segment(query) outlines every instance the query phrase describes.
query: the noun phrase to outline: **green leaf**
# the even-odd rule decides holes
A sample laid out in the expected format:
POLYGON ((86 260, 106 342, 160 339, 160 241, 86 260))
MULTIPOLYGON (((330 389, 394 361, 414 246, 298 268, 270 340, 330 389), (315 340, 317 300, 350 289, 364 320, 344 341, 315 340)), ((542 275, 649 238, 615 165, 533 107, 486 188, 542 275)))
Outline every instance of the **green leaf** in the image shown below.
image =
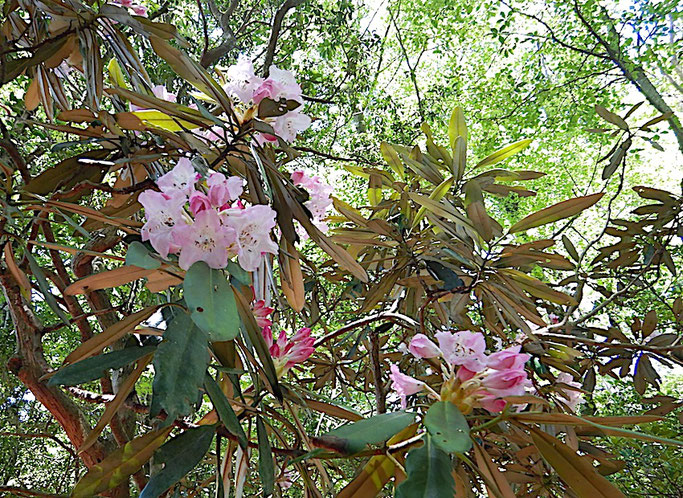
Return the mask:
POLYGON ((200 398, 200 387, 203 383, 209 359, 208 338, 199 328, 195 326, 188 314, 182 311, 176 311, 163 335, 163 341, 157 348, 153 364, 155 373, 152 389, 153 394, 150 412, 151 416, 157 416, 163 408, 168 415, 165 423, 170 424, 178 417, 188 415, 191 410, 191 405, 197 402, 200 398))
POLYGON ((508 232, 512 233, 523 231, 576 215, 598 202, 605 193, 597 193, 590 195, 567 200, 553 205, 536 212, 524 218, 512 226, 508 232))
POLYGON ((449 455, 436 446, 431 436, 427 434, 425 438, 425 445, 409 452, 406 461, 406 467, 407 479, 399 485, 396 491, 396 498, 438 498, 454 496, 454 488, 455 484, 452 474, 452 465, 449 455))
POLYGON ((161 463, 165 465, 162 470, 152 476, 140 494, 140 498, 156 498, 177 482, 196 466, 202 459, 209 449, 215 433, 215 428, 212 424, 189 429, 163 444, 156 452, 154 461, 155 465, 161 463))
POLYGON ((269 442, 265 425, 261 417, 257 416, 256 422, 259 454, 259 472, 264 496, 269 496, 273 494, 275 476, 274 475, 274 464, 271 446, 269 442))
POLYGON ((475 167, 477 168, 492 165, 500 162, 516 154, 530 145, 532 141, 531 139, 525 139, 504 147, 493 153, 478 163, 475 167))
POLYGON ((354 454, 363 450, 367 444, 379 443, 385 441, 412 423, 415 418, 415 414, 400 411, 399 412, 387 413, 342 426, 327 433, 317 439, 323 446, 330 447, 347 454, 354 454))
POLYGON ((144 244, 138 241, 134 241, 129 245, 125 260, 125 264, 135 266, 149 270, 158 268, 161 266, 161 262, 152 256, 150 252, 144 244))
POLYGON ((36 279, 40 290, 44 297, 46 302, 49 306, 62 321, 64 323, 68 326, 70 322, 68 317, 64 311, 59 306, 51 291, 45 275, 30 251, 27 249, 24 254, 28 260, 31 271, 36 279))
POLYGON ((110 369, 117 369, 129 364, 146 355, 153 352, 157 346, 145 346, 143 347, 130 347, 120 350, 87 358, 81 361, 71 364, 65 366, 56 372, 48 381, 48 385, 64 385, 71 386, 80 384, 101 378, 106 371, 110 369))
POLYGON ((381 142, 380 147, 381 153, 385 160, 391 168, 400 178, 404 177, 405 172, 403 163, 395 149, 389 144, 385 142, 381 142))
POLYGON ((469 426, 464 416, 453 403, 440 401, 432 405, 427 412, 424 419, 424 424, 427 430, 432 437, 434 443, 446 452, 453 453, 465 453, 473 446, 469 434, 469 426))
POLYGON ((457 106, 454 109, 451 115, 448 128, 450 145, 455 155, 457 137, 463 137, 464 145, 466 148, 467 138, 467 127, 464 113, 461 107, 457 106))
POLYGON ((580 258, 577 250, 574 245, 569 238, 565 235, 562 236, 562 241, 566 251, 567 251, 571 258, 576 262, 578 262, 580 258))
POLYGON ((109 75, 109 80, 112 85, 117 86, 124 88, 128 88, 128 86, 125 79, 121 68, 116 58, 112 58, 108 63, 107 68, 109 75))
POLYGON ((246 450, 248 441, 245 433, 235 413, 225 395, 216 381, 207 372, 204 382, 205 389, 221 421, 230 432, 236 436, 241 447, 246 450))
POLYGON ((186 274, 183 286, 185 300, 192 313, 192 319, 197 326, 207 333, 211 341, 226 341, 234 339, 238 335, 240 323, 233 291, 224 274, 220 270, 212 269, 204 262, 200 261, 192 265, 186 274))

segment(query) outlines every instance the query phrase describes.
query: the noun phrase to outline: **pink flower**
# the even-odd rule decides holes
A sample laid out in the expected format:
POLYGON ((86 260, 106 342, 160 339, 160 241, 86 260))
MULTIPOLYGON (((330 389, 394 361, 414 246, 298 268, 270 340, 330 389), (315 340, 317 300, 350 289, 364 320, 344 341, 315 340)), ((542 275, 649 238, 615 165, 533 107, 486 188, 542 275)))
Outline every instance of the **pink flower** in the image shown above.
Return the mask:
POLYGON ((133 5, 133 0, 119 0, 118 4, 119 3, 122 7, 132 7, 133 5))
POLYGON ((189 159, 185 158, 181 158, 172 170, 159 178, 156 183, 163 192, 172 195, 175 191, 182 193, 187 197, 193 192, 195 183, 201 176, 194 169, 189 159))
POLYGON ((478 400, 479 405, 485 409, 492 413, 500 413, 505 407, 507 403, 506 401, 490 394, 484 391, 480 391, 478 394, 483 395, 478 400))
POLYGON ((287 70, 282 70, 271 64, 269 71, 269 76, 255 93, 264 93, 261 98, 266 97, 276 100, 285 99, 303 102, 301 86, 297 83, 293 73, 287 70))
POLYGON ((401 399, 401 405, 404 410, 407 406, 407 396, 415 394, 423 390, 425 383, 402 373, 401 373, 397 365, 391 363, 390 370, 390 378, 392 381, 392 389, 397 392, 401 399))
POLYGON ((294 185, 302 187, 308 191, 309 195, 309 200, 305 204, 311 213, 313 222, 322 231, 326 231, 329 227, 322 221, 327 214, 327 210, 332 203, 331 195, 333 188, 324 182, 320 177, 316 176, 311 177, 307 175, 302 170, 298 170, 292 173, 291 178, 294 185))
POLYGON ((484 377, 482 381, 482 385, 484 389, 493 395, 500 397, 524 394, 525 387, 527 383, 527 373, 523 370, 509 370, 507 371, 497 371, 484 377))
POLYGON ((142 5, 133 5, 132 8, 135 14, 139 16, 146 17, 147 17, 147 7, 146 7, 142 5))
POLYGON ((226 179, 224 175, 220 173, 212 173, 207 180, 207 186, 209 187, 208 196, 212 206, 220 208, 230 201, 237 200, 243 191, 243 183, 242 179, 236 176, 232 176, 226 179))
MULTIPOLYGON (((273 128, 275 134, 287 143, 292 143, 296 138, 298 133, 305 131, 311 124, 311 118, 297 110, 292 110, 281 116, 270 118, 266 120, 273 128)), ((262 145, 267 142, 276 142, 277 138, 267 134, 260 133, 255 136, 258 143, 262 145)))
POLYGON ((456 376, 462 382, 464 382, 473 378, 477 373, 470 370, 463 366, 462 366, 458 368, 456 376))
POLYGON ((314 345, 315 341, 311 334, 310 328, 305 327, 300 329, 292 338, 288 340, 286 333, 283 329, 279 335, 277 341, 274 341, 271 328, 268 326, 262 329, 262 334, 268 347, 270 353, 273 358, 278 376, 280 376, 296 364, 304 362, 312 355, 315 350, 314 345))
POLYGON ((260 264, 264 253, 277 254, 277 246, 270 236, 270 232, 275 226, 275 211, 267 205, 256 205, 241 209, 226 210, 223 218, 225 225, 233 229, 237 236, 237 253, 240 266, 247 271, 255 271, 260 264))
POLYGON ((486 346, 485 340, 482 334, 468 331, 464 331, 453 333, 442 331, 435 335, 444 358, 448 363, 454 366, 464 365, 469 370, 475 372, 481 372, 486 366, 486 357, 484 353, 486 346))
MULTIPOLYGON (((577 407, 585 401, 581 392, 571 389, 560 389, 559 391, 565 399, 563 401, 573 413, 575 412, 577 407)), ((562 372, 557 377, 557 382, 565 384, 572 387, 581 388, 581 384, 575 381, 572 375, 566 372, 562 372)))
POLYGON ((256 76, 252 62, 248 57, 241 55, 238 59, 237 63, 229 68, 226 73, 228 82, 223 86, 228 94, 237 97, 243 104, 247 105, 251 102, 256 89, 262 84, 263 79, 256 76))
POLYGON ((195 191, 190 195, 189 202, 190 211, 194 215, 204 210, 211 209, 212 207, 211 203, 208 197, 203 193, 199 191, 195 191))
POLYGON ((257 323, 260 328, 270 327, 272 324, 272 320, 268 317, 274 310, 274 308, 266 306, 264 300, 258 300, 251 305, 252 311, 257 323))
POLYGON ((433 358, 441 355, 441 351, 425 334, 416 334, 412 339, 409 345, 409 351, 417 358, 433 358))
POLYGON ((495 370, 516 370, 523 369, 525 364, 529 359, 531 355, 518 353, 520 352, 522 346, 518 345, 492 354, 486 359, 486 366, 495 370))
POLYGON ((193 263, 204 260, 211 268, 220 269, 227 265, 228 257, 228 251, 232 249, 236 243, 236 233, 232 228, 222 225, 218 215, 213 209, 198 212, 193 224, 176 226, 173 232, 173 240, 180 248, 179 266, 187 271, 193 263))
POLYGON ((185 197, 177 193, 170 195, 150 190, 146 190, 139 195, 138 200, 145 209, 146 222, 141 231, 142 241, 149 240, 155 250, 165 259, 169 253, 176 252, 178 248, 173 244, 172 231, 179 224, 184 224, 183 207, 185 203, 185 197))
POLYGON ((551 324, 558 324, 560 321, 560 317, 557 315, 553 313, 551 313, 548 315, 549 321, 550 319, 551 324))

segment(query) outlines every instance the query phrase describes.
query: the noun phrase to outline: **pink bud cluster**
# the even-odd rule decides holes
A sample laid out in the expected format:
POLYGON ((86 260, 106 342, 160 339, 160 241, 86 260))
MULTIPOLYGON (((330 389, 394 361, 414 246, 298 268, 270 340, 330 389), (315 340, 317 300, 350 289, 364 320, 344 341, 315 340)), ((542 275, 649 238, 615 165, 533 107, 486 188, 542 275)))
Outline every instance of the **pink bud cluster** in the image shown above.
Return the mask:
POLYGON ((328 226, 324 221, 329 207, 332 203, 331 195, 333 188, 322 180, 319 176, 307 176, 303 170, 298 170, 292 173, 291 178, 295 186, 303 187, 309 194, 309 199, 305 204, 311 213, 313 222, 320 230, 324 232, 328 230, 328 226))
POLYGON ((285 374, 291 367, 308 359, 314 351, 314 339, 310 333, 310 328, 302 328, 288 341, 286 331, 281 331, 277 339, 274 339, 271 327, 273 323, 269 316, 274 310, 274 308, 267 306, 264 300, 257 300, 251 304, 252 312, 258 325, 262 330, 262 334, 274 362, 276 368, 276 372, 279 377, 285 374))
POLYGON ((152 247, 165 259, 170 254, 179 254, 178 263, 181 268, 188 269, 196 261, 203 261, 213 268, 224 268, 230 258, 236 256, 241 267, 248 271, 256 271, 265 253, 277 254, 277 246, 270 236, 271 231, 275 226, 275 211, 267 205, 256 205, 245 207, 239 199, 243 191, 242 180, 238 177, 226 177, 220 173, 212 173, 198 189, 196 184, 202 179, 187 158, 181 158, 175 167, 156 181, 161 192, 148 190, 141 193, 138 199, 145 209, 146 222, 141 231, 142 239, 151 243, 152 247))
MULTIPOLYGON (((286 100, 292 100, 303 104, 302 91, 291 72, 271 66, 269 70, 269 77, 264 79, 255 74, 253 64, 249 58, 241 56, 236 64, 230 67, 226 72, 227 82, 223 87, 228 94, 244 107, 248 108, 259 105, 265 97, 275 101, 286 100)), ((280 116, 264 118, 266 122, 271 125, 276 135, 286 142, 290 143, 294 141, 298 133, 307 129, 311 123, 310 117, 302 113, 297 109, 293 109, 280 116)), ((277 142, 277 136, 265 133, 256 134, 256 139, 260 144, 277 142)))
POLYGON ((282 376, 291 368, 295 365, 303 362, 311 356, 315 350, 314 345, 315 340, 311 335, 311 329, 306 327, 299 329, 295 335, 288 339, 286 332, 282 329, 276 341, 274 339, 271 327, 267 326, 262 329, 262 333, 274 362, 278 377, 282 376))
MULTIPOLYGON (((445 364, 445 378, 438 398, 443 401, 450 401, 457 405, 463 413, 469 413, 474 407, 481 407, 493 413, 502 411, 507 403, 504 397, 524 394, 529 383, 524 367, 530 356, 520 352, 521 346, 517 345, 488 355, 485 353, 486 345, 484 336, 479 332, 462 331, 454 333, 443 331, 435 335, 439 346, 423 334, 418 334, 411 340, 408 350, 417 358, 440 358, 445 364)), ((425 383, 401 373, 396 365, 392 365, 390 377, 393 383, 392 387, 401 397, 402 405, 406 407, 406 396, 417 393, 425 389, 430 390, 425 383)))

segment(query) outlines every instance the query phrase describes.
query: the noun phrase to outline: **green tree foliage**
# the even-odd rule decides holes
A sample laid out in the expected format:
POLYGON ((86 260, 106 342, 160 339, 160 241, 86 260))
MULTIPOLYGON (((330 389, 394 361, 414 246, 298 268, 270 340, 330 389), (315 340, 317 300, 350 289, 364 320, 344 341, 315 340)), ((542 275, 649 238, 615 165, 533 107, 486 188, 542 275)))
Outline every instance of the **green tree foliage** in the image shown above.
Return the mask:
POLYGON ((677 106, 683 81, 679 65, 681 8, 674 2, 539 2, 447 0, 403 1, 210 0, 143 3, 46 0, 4 0, 0 25, 0 225, 2 306, 0 400, 0 492, 13 496, 175 494, 209 496, 515 496, 616 496, 625 495, 674 496, 680 490, 682 323, 680 163, 683 137, 677 106), (201 261, 184 270, 176 257, 162 258, 140 235, 145 218, 138 195, 159 188, 155 182, 183 157, 201 177, 210 169, 244 180, 240 203, 273 207, 278 227, 267 237, 277 248, 254 273, 243 270, 240 259, 216 270, 201 261), (485 380, 437 357, 401 352, 419 333, 431 339, 444 330, 470 330, 482 335, 489 353, 518 344, 529 359, 520 369, 531 381, 523 394, 497 397, 506 407, 494 413, 477 403, 485 380), (226 90, 226 73, 242 54, 254 61, 257 75, 267 77, 272 65, 292 71, 302 88, 301 101, 264 99, 258 106, 237 106, 226 90), (301 168, 319 172, 335 188, 328 232, 321 231, 310 205, 310 193, 290 176, 301 168), (276 134, 272 119, 299 106, 314 122, 293 142, 260 143, 255 137, 276 134), (297 330, 295 348, 316 347, 309 359, 289 362, 278 334, 297 330))

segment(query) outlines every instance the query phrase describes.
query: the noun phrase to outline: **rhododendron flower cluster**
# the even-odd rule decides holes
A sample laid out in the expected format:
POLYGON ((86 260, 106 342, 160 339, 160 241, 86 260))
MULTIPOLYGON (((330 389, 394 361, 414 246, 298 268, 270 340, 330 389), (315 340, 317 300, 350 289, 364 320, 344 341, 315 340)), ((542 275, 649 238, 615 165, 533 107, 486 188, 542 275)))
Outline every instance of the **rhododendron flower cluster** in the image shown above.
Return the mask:
POLYGON ((418 334, 413 337, 408 348, 411 354, 419 359, 428 358, 440 358, 443 363, 444 381, 439 395, 423 382, 401 373, 396 365, 391 365, 392 388, 398 393, 405 409, 407 396, 427 389, 433 398, 454 403, 465 414, 471 412, 473 408, 482 407, 493 413, 502 411, 507 403, 504 397, 524 394, 529 383, 524 367, 530 356, 520 352, 521 346, 518 345, 487 355, 485 339, 481 333, 466 331, 454 332, 441 331, 435 335, 438 345, 423 334, 418 334))
MULTIPOLYGON (((240 56, 237 63, 229 68, 226 73, 227 82, 224 86, 226 92, 240 104, 245 110, 259 105, 265 97, 275 101, 292 100, 302 105, 303 101, 301 88, 291 72, 271 66, 269 70, 269 77, 264 79, 256 75, 251 60, 244 56, 240 56)), ((290 143, 294 141, 298 133, 307 129, 311 123, 310 117, 302 113, 297 109, 293 109, 280 116, 268 117, 263 120, 271 125, 276 135, 286 142, 290 143)), ((277 142, 277 137, 266 133, 260 133, 256 135, 256 139, 260 144, 277 142)))
POLYGON ((303 187, 309 194, 309 199, 305 204, 311 213, 313 223, 322 231, 328 231, 328 226, 324 221, 329 207, 332 203, 331 195, 333 188, 327 184, 318 176, 308 176, 302 170, 298 170, 292 173, 291 178, 295 186, 303 187))
POLYGON ((274 339, 271 327, 267 326, 262 329, 262 334, 268 347, 274 363, 278 377, 282 376, 293 366, 304 361, 310 357, 315 350, 314 345, 315 340, 311 335, 311 329, 306 327, 299 329, 295 335, 288 339, 286 332, 282 329, 276 341, 274 339))
POLYGON ((213 268, 224 268, 231 257, 236 256, 240 265, 247 271, 255 271, 261 263, 264 253, 277 254, 277 246, 269 234, 275 225, 275 211, 267 205, 244 206, 238 198, 243 192, 242 181, 239 177, 226 178, 222 173, 211 173, 205 182, 200 182, 201 178, 188 159, 182 158, 172 170, 158 179, 156 183, 161 192, 148 190, 140 194, 139 201, 145 209, 146 222, 141 231, 142 239, 151 243, 152 247, 165 259, 171 254, 179 254, 178 263, 181 268, 188 269, 196 261, 203 261, 213 268))

